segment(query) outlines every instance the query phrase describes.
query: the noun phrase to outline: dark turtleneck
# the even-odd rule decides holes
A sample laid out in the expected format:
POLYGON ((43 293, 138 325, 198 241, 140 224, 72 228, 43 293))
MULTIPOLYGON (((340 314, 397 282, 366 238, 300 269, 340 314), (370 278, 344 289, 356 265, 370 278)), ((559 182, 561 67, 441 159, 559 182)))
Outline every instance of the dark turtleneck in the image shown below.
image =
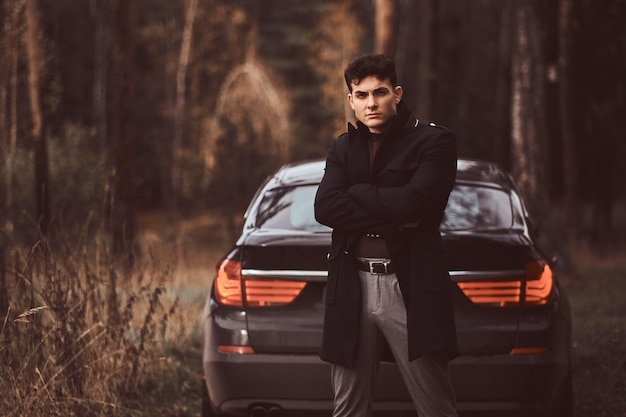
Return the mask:
MULTIPOLYGON (((389 258, 389 251, 385 240, 380 236, 368 233, 360 237, 355 243, 353 251, 356 257, 373 258, 389 258)), ((374 158, 384 138, 384 134, 378 134, 370 133, 368 141, 369 149, 369 160, 370 171, 372 170, 374 158)))

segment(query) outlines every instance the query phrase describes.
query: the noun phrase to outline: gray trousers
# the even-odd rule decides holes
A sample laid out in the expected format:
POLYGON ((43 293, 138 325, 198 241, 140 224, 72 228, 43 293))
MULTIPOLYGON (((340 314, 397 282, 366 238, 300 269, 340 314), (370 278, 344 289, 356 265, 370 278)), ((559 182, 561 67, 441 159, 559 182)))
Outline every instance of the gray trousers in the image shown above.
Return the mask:
POLYGON ((419 417, 456 417, 454 392, 448 376, 448 361, 433 355, 427 355, 411 362, 408 361, 408 349, 406 311, 397 279, 395 274, 385 275, 359 271, 362 289, 362 306, 358 349, 355 368, 348 368, 335 365, 331 366, 331 380, 335 394, 333 417, 368 417, 372 415, 372 400, 384 337, 390 346, 397 364, 411 397, 419 417))

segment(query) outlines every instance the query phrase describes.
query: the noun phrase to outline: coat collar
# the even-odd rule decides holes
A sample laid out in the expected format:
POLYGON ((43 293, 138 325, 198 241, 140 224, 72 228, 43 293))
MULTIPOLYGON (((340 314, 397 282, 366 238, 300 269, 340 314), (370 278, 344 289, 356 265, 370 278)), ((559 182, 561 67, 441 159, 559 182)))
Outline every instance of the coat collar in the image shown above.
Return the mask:
MULTIPOLYGON (((384 138, 394 137, 401 133, 405 128, 413 126, 415 119, 402 99, 398 104, 397 109, 397 114, 389 121, 389 125, 384 134, 384 138)), ((359 136, 364 139, 369 139, 369 130, 361 121, 356 121, 356 128, 352 123, 348 123, 348 133, 351 137, 355 137, 359 136)))
MULTIPOLYGON (((358 182, 371 182, 371 175, 369 161, 369 143, 370 136, 368 128, 362 123, 358 121, 356 127, 350 123, 348 125, 348 133, 350 150, 348 156, 348 165, 353 181, 358 182)), ((406 129, 414 127, 415 120, 411 113, 401 99, 397 109, 397 115, 390 120, 389 125, 384 134, 384 137, 377 154, 376 160, 379 159, 378 154, 385 154, 385 148, 390 146, 394 139, 402 136, 406 129)))

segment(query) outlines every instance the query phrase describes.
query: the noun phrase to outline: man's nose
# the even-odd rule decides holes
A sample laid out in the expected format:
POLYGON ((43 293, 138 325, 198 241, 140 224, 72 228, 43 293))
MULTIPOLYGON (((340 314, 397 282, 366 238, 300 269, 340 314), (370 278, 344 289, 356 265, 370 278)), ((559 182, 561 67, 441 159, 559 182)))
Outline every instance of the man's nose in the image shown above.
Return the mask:
POLYGON ((374 108, 377 106, 377 102, 374 96, 373 95, 369 95, 366 104, 368 108, 374 108))

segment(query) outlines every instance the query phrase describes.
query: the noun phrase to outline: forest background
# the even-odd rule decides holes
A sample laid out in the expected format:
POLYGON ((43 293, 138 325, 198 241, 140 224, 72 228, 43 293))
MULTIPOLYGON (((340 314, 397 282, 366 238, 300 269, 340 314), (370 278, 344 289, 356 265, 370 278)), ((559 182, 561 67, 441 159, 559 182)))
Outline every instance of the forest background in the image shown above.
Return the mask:
MULTIPOLYGON (((156 372, 163 372, 162 346, 151 350, 149 340, 171 340, 173 320, 181 320, 181 289, 174 290, 171 301, 165 296, 173 281, 196 288, 200 301, 212 275, 212 263, 191 283, 178 268, 184 257, 186 266, 214 261, 235 236, 244 208, 261 180, 285 162, 325 157, 330 141, 345 130, 351 115, 346 107, 343 68, 353 56, 375 50, 395 59, 408 106, 423 120, 445 125, 457 135, 460 157, 493 160, 511 171, 544 237, 555 246, 570 276, 581 276, 580 246, 591 259, 611 259, 611 268, 621 271, 626 231, 626 47, 626 0, 193 0, 0 0, 0 298, 2 378, 15 394, 0 404, 12 415, 26 415, 49 400, 61 416, 68 408, 97 415, 135 413, 133 392, 156 372), (103 374, 109 386, 97 395, 88 389, 103 374), (210 235, 193 242, 191 231, 202 228, 210 235), (185 249, 216 253, 203 257, 192 257, 185 249), (107 361, 89 350, 113 351, 107 361), (30 351, 22 361, 15 358, 27 345, 30 351), (155 241, 169 248, 155 255, 155 241)), ((183 351, 166 357, 176 364, 180 381, 188 377, 183 351)), ((199 344, 192 325, 175 334, 199 344)))
POLYGON ((574 238, 587 237, 608 249, 624 235, 624 219, 626 132, 626 7, 623 0, 584 1, 410 0, 278 1, 218 0, 44 1, 6 0, 1 2, 0 132, 2 157, 2 231, 15 230, 12 238, 24 236, 34 222, 46 231, 79 225, 89 216, 109 216, 111 230, 122 240, 133 241, 137 213, 158 209, 180 209, 190 212, 215 208, 240 213, 261 179, 286 161, 324 157, 331 140, 346 129, 345 92, 341 73, 347 61, 359 53, 378 51, 395 58, 408 104, 420 119, 446 125, 458 138, 460 157, 490 159, 512 171, 532 211, 558 210, 559 229, 574 238))

